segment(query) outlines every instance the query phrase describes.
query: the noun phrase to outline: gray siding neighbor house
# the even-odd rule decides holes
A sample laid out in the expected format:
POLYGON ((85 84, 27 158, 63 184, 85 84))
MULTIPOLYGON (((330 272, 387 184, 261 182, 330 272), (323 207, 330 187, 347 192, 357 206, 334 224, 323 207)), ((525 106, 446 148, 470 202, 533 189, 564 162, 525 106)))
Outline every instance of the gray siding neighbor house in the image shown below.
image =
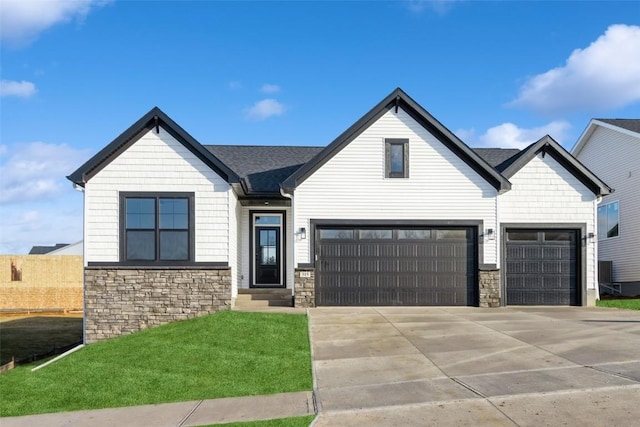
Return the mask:
POLYGON ((357 305, 376 306, 415 306, 592 305, 598 294, 596 275, 596 210, 598 199, 610 193, 610 188, 547 135, 523 150, 493 148, 471 149, 402 90, 396 89, 325 147, 202 145, 158 108, 154 108, 67 178, 85 191, 85 330, 88 343, 172 321, 232 308, 245 295, 285 294, 290 304, 300 307, 357 305))
POLYGON ((598 225, 597 229, 598 249, 598 259, 603 268, 603 273, 612 272, 605 277, 601 276, 601 280, 618 284, 623 294, 633 296, 640 294, 640 119, 592 119, 572 150, 573 155, 583 164, 595 173, 616 191, 611 194, 603 196, 598 205, 598 225))

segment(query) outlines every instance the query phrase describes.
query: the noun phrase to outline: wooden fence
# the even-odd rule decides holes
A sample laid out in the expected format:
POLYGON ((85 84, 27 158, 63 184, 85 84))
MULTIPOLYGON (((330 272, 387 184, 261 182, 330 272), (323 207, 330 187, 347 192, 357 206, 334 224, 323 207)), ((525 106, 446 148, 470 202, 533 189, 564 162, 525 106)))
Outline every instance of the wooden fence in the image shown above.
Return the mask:
POLYGON ((81 255, 0 255, 0 311, 8 312, 15 311, 64 311, 81 310, 83 306, 83 260, 81 255))

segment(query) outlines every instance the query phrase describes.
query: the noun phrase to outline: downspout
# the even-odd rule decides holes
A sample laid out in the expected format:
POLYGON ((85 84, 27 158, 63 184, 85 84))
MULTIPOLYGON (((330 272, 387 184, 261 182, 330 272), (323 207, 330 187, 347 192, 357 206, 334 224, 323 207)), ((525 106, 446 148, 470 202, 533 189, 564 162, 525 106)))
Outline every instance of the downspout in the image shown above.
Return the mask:
MULTIPOLYGON (((594 297, 596 301, 600 299, 599 282, 599 276, 598 253, 598 246, 599 236, 597 235, 598 219, 598 205, 602 200, 602 196, 598 195, 594 201, 593 207, 593 211, 594 224, 592 225, 593 229, 593 233, 595 236, 593 239, 593 253, 591 257, 594 264, 593 270, 594 272, 595 293, 594 297)), ((587 232, 587 245, 589 238, 589 232, 587 232)))
POLYGON ((82 193, 83 193, 83 233, 82 231, 83 239, 82 245, 83 251, 83 276, 83 313, 82 320, 83 318, 82 333, 82 345, 86 344, 86 293, 85 272, 84 270, 86 266, 86 230, 85 226, 86 210, 86 195, 85 188, 81 186, 76 183, 73 183, 73 189, 82 193))
POLYGON ((290 194, 284 191, 281 185, 279 190, 281 195, 291 201, 291 216, 292 230, 290 231, 292 238, 292 245, 286 245, 287 248, 291 247, 292 253, 292 262, 287 264, 291 264, 291 268, 293 269, 293 280, 291 290, 292 302, 292 306, 294 306, 295 290, 295 270, 296 262, 295 264, 296 252, 295 247, 296 243, 295 220, 294 203, 293 194, 290 194))

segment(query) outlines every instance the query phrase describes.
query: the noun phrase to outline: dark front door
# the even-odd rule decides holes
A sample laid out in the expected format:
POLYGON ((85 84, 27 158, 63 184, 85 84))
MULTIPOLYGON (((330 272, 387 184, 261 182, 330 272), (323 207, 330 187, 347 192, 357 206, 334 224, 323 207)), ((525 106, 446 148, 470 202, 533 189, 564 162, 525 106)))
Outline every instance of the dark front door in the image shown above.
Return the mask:
POLYGON ((280 227, 255 227, 255 283, 258 285, 281 285, 281 280, 280 273, 281 269, 280 248, 280 227))

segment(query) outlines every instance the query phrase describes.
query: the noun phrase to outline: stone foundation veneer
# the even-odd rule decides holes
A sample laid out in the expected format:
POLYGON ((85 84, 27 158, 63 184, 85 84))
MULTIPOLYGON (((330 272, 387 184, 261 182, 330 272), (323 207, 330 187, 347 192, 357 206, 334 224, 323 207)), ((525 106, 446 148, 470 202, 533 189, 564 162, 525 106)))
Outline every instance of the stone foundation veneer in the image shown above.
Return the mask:
POLYGON ((300 268, 295 270, 294 289, 294 306, 299 307, 310 308, 315 307, 315 272, 313 268, 300 268), (309 273, 309 277, 302 277, 303 273, 309 273))
POLYGON ((500 278, 500 271, 494 267, 486 268, 488 267, 483 267, 479 272, 479 307, 500 307, 501 303, 500 278))
POLYGON ((181 320, 230 309, 231 305, 231 270, 227 268, 214 268, 192 267, 169 269, 135 267, 86 267, 85 272, 85 335, 86 344, 181 320))

